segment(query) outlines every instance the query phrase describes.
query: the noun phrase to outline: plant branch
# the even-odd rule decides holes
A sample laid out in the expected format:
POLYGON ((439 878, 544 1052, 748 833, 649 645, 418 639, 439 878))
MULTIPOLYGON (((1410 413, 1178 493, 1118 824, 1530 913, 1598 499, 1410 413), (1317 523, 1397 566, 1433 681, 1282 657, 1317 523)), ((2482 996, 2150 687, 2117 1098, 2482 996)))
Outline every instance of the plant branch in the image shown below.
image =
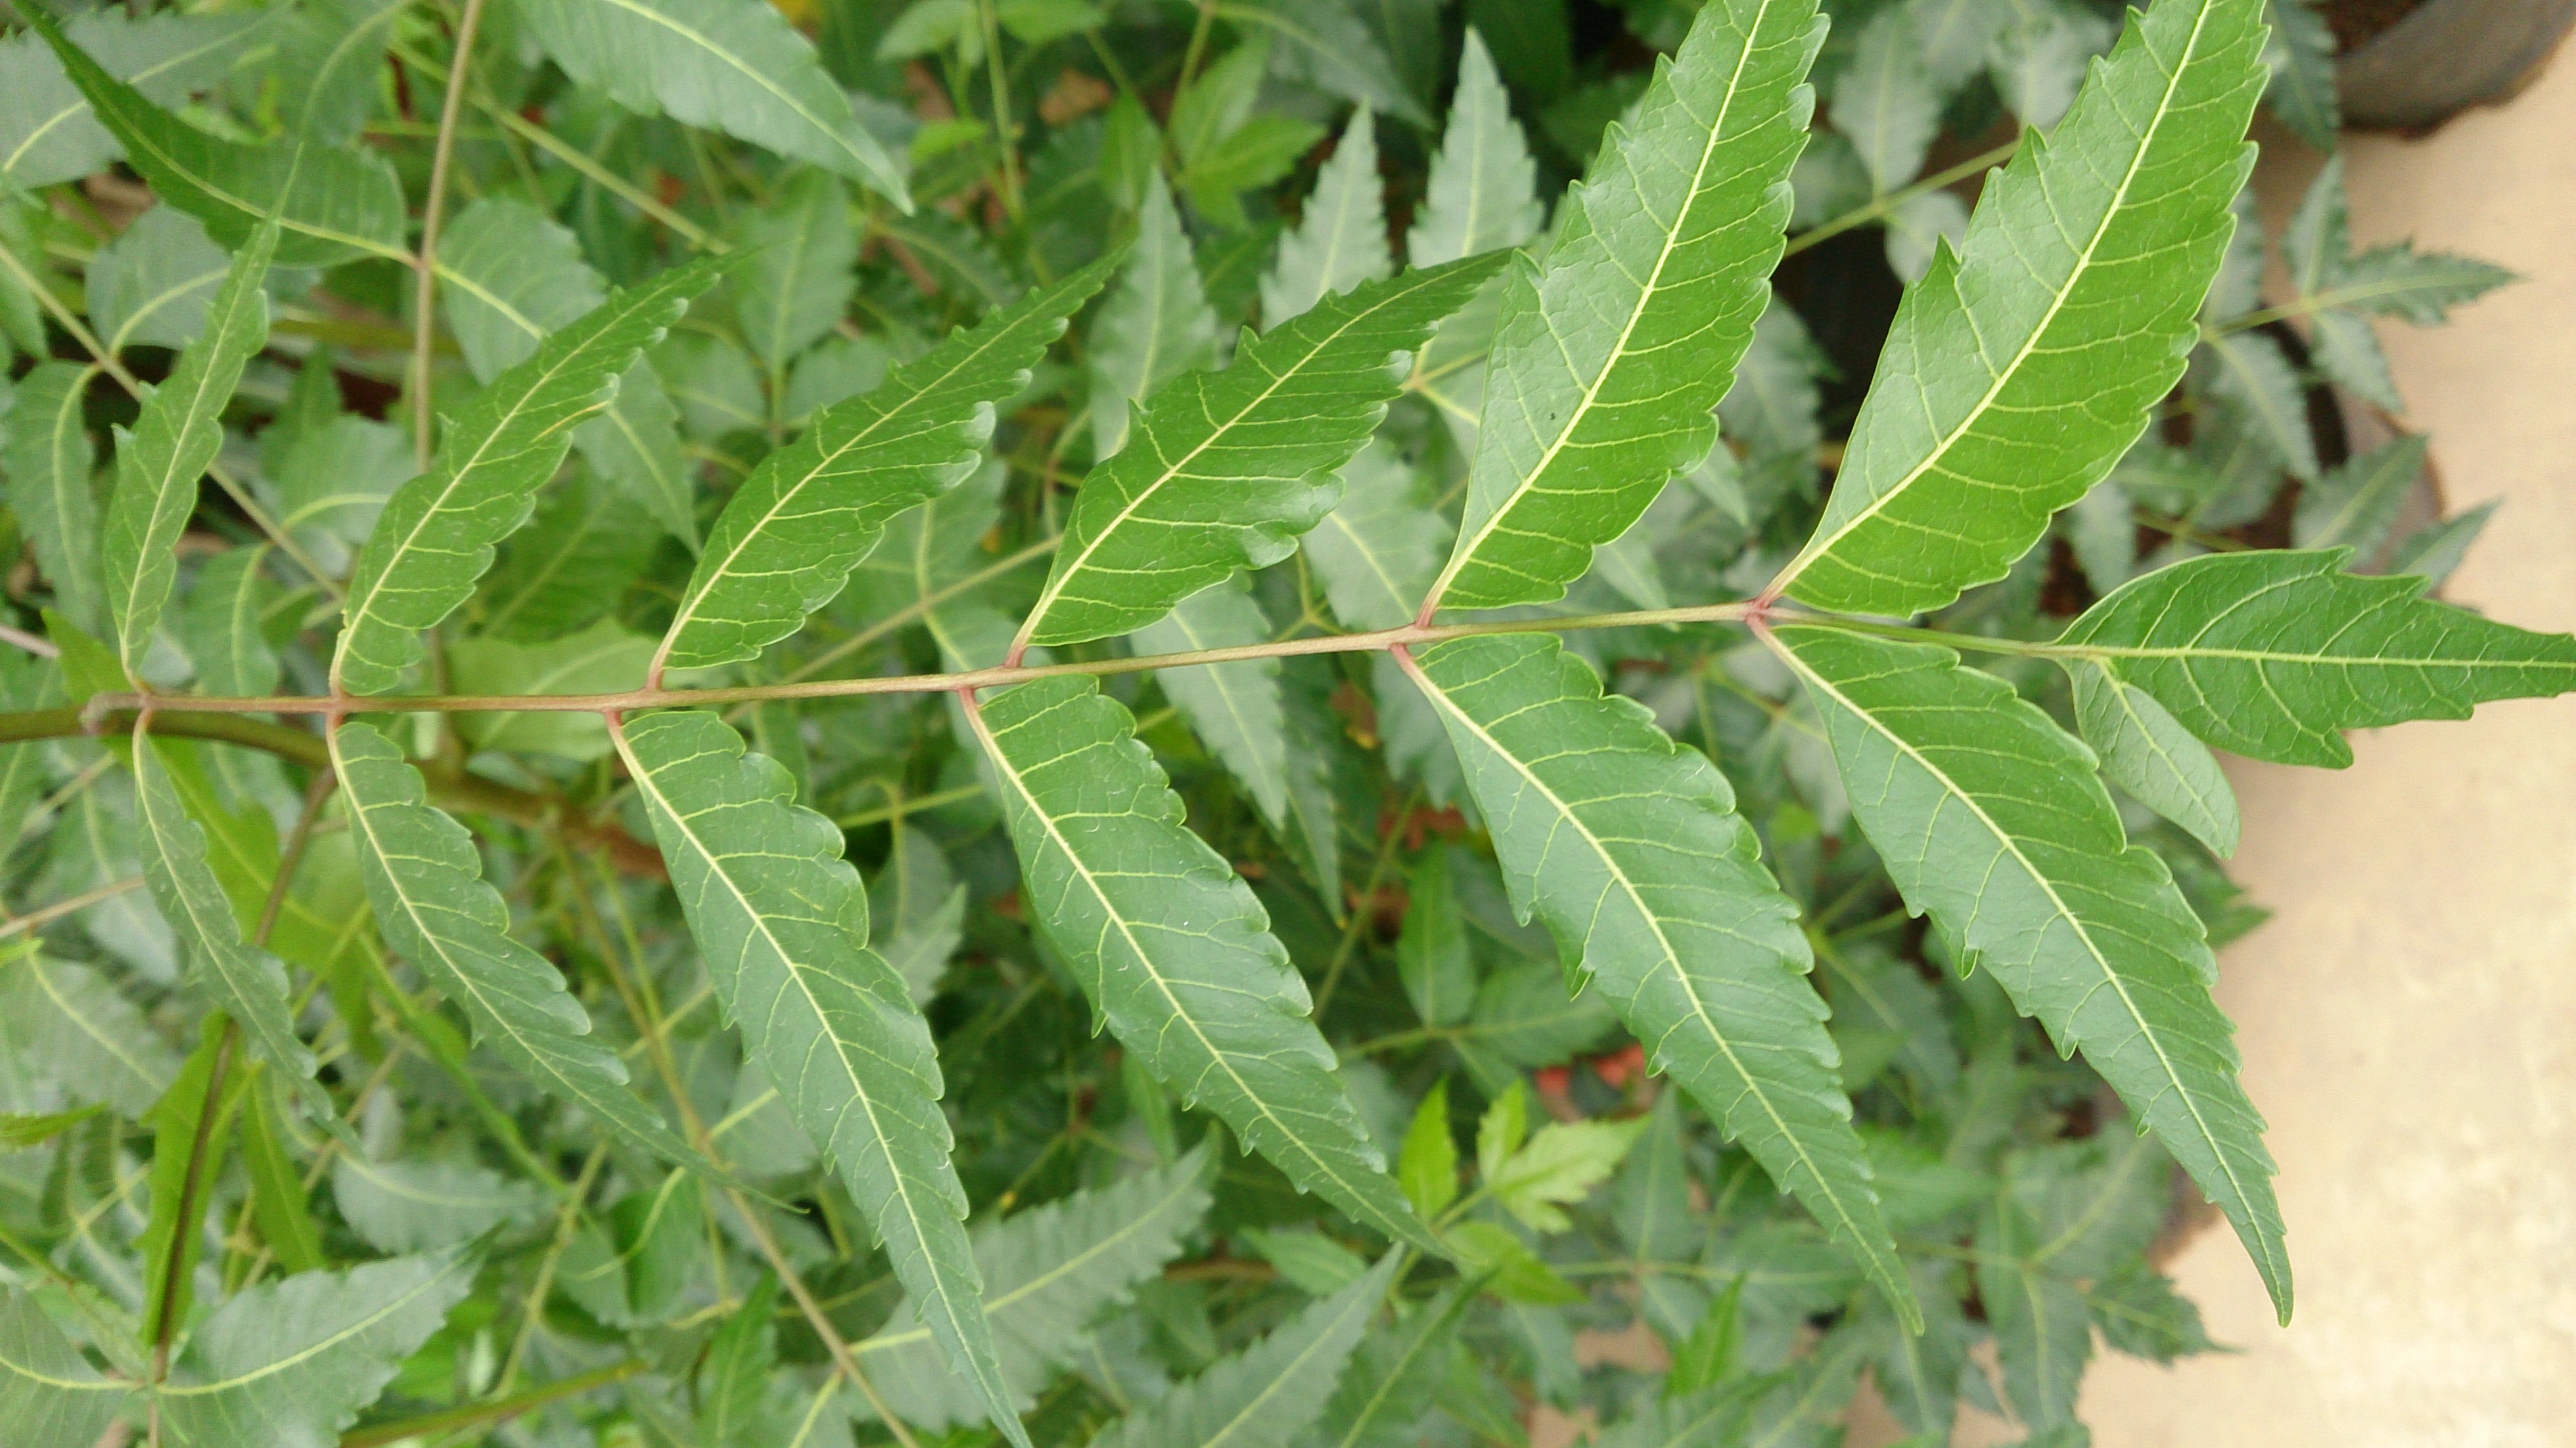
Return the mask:
POLYGON ((1881 219, 1915 197, 1947 187, 2007 160, 2019 150, 2021 139, 2017 138, 1880 197, 1789 238, 1783 252, 1783 259, 1810 248, 1834 236, 1881 219))
POLYGON ((466 0, 449 69, 425 200, 416 271, 413 365, 413 396, 415 461, 418 471, 427 472, 433 460, 436 255, 455 138, 468 84, 468 66, 484 8, 484 0, 466 0))
POLYGON ((146 882, 140 875, 104 885, 14 918, 0 925, 0 939, 35 930, 55 920, 143 887, 146 882))
POLYGON ((341 1438, 339 1448, 370 1448, 412 1440, 422 1440, 460 1428, 495 1425, 545 1405, 620 1382, 646 1370, 650 1364, 636 1358, 616 1365, 544 1384, 516 1395, 356 1429, 341 1438))

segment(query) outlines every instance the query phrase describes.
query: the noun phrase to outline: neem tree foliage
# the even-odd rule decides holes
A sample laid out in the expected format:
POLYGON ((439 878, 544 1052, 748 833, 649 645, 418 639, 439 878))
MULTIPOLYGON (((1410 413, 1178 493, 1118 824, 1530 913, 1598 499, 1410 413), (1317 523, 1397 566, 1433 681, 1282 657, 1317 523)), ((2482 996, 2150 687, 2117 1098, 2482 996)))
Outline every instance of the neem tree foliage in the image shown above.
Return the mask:
POLYGON ((314 0, 259 9, 50 14, 0 44, 0 295, 11 552, 0 779, 12 921, 0 929, 0 1407, 13 1445, 806 1444, 943 1439, 1180 1448, 1520 1443, 1532 1403, 1590 1410, 1621 1446, 1830 1443, 1862 1376, 1929 1443, 1971 1402, 2062 1445, 2093 1343, 2164 1359, 2209 1345, 2150 1258, 2179 1174, 2232 1224, 2286 1320, 2292 1276, 2257 1109, 2241 1088, 2211 947, 2260 919, 2220 874, 2238 816, 2213 754, 2339 766, 2343 732, 2576 687, 2576 646, 2430 599, 2483 519, 2414 519, 2422 440, 2341 457, 2301 369, 2394 409, 2367 314, 2431 321, 2502 274, 2401 247, 2353 255, 2330 166, 2281 248, 2294 295, 2265 307, 2245 185, 2257 101, 2331 139, 2317 17, 2259 0, 2165 0, 2125 20, 2078 5, 1634 0, 1624 14, 1532 4, 827 0, 820 13, 744 0, 314 0), (1643 1322, 1606 1362, 1576 1336, 1643 1322))

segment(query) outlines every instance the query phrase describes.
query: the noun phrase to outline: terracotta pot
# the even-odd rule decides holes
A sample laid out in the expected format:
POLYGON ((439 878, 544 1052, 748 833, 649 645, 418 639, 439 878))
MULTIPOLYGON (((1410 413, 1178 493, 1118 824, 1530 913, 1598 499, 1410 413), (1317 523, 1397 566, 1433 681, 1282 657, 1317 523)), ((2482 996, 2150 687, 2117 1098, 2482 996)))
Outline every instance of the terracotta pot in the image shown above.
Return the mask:
POLYGON ((2521 88, 2576 23, 2576 0, 2428 0, 2395 24, 2341 57, 2336 66, 2344 119, 2349 126, 2416 130, 2433 126, 2468 108, 2503 101, 2521 88))

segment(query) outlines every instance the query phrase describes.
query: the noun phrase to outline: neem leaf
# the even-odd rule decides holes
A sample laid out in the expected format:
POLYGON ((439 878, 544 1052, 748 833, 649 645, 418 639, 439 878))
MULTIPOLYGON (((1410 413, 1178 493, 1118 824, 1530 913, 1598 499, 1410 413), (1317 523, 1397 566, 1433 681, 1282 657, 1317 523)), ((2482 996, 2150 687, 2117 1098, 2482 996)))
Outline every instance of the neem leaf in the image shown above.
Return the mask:
POLYGON ((132 1384, 103 1377, 67 1340, 31 1297, 16 1288, 0 1289, 0 1415, 5 1415, 14 1442, 25 1448, 94 1448, 130 1393, 132 1384))
POLYGON ((1959 253, 1943 252, 1901 305, 1818 530, 1772 586, 1807 604, 1850 612, 1908 615, 1945 605, 1970 585, 1997 579, 2041 536, 2052 513, 2083 495, 2127 450, 2178 376, 2233 225, 2229 208, 2252 158, 2242 136, 2261 86, 2261 0, 2159 0, 2092 72, 2071 111, 2044 139, 2035 136, 1985 188, 1959 253))
POLYGON ((1461 534, 1432 598, 1454 608, 1550 602, 1589 567, 1593 549, 1625 533, 1673 476, 1706 458, 1716 429, 1711 416, 1769 298, 1765 279, 1780 255, 1791 198, 1787 176, 1804 141, 1812 94, 1802 83, 1825 29, 1809 0, 1716 0, 1703 9, 1675 59, 1659 65, 1630 130, 1616 132, 1581 189, 1568 198, 1556 241, 1543 265, 1516 264, 1506 279, 1461 534))
POLYGON ((1255 1344, 1212 1365, 1162 1398, 1104 1430, 1094 1441, 1101 1448, 1284 1448, 1324 1411, 1350 1357, 1408 1253, 1394 1249, 1369 1272, 1330 1297, 1315 1302, 1255 1344))

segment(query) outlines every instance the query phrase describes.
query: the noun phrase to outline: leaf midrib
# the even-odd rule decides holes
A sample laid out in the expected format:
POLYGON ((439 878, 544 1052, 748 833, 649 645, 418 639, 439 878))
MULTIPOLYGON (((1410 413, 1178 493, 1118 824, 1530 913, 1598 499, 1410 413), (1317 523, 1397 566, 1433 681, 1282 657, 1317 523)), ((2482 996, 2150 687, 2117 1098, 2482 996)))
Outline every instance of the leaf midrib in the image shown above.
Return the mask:
MULTIPOLYGON (((1825 553, 1900 497, 1936 467, 1979 420, 1990 411, 2003 390, 2017 377, 2081 281, 2091 270, 2095 254, 2125 206, 2130 191, 2172 108, 2174 96, 2197 53, 2215 0, 2204 0, 2178 63, 2170 73, 2146 134, 2140 137, 2111 200, 2063 284, 2057 288, 2040 320, 2032 327, 1982 396, 1915 466, 1829 534, 1819 534, 1781 573, 1766 593, 1786 592, 1825 553)), ((2139 53, 2153 57, 2141 38, 2139 53)), ((1959 305, 1964 316, 1968 303, 1963 299, 1959 305)), ((2038 175, 2036 158, 2031 175, 2038 175)))
MULTIPOLYGON (((2241 1204, 2250 1213, 2254 1198, 2238 1176, 2232 1152, 2224 1148, 2202 1113, 2196 1094, 2183 1080, 2163 1042, 2162 1035, 2147 1018, 2081 918, 2065 902, 2053 881, 2028 858, 2012 835, 2001 828, 1980 803, 1914 747, 1849 698, 1787 646, 1775 644, 1773 651, 1814 687, 1822 691, 1921 768, 1980 823, 2025 872, 2083 944, 2143 1038, 2148 1041, 2174 1094, 2182 1100, 2241 1204)), ((2256 1232, 2268 1270, 2279 1272, 2283 1265, 2273 1260, 2267 1237, 2256 1232)))
POLYGON ((157 1396, 172 1397, 200 1396, 230 1391, 295 1367, 379 1325, 442 1282, 455 1266, 453 1259, 413 1288, 347 1328, 288 1356, 238 1376, 213 1383, 176 1385, 165 1383, 156 1389, 157 1396))
POLYGON ((597 0, 667 29, 713 55, 785 105, 796 117, 829 137, 839 150, 872 176, 878 172, 840 130, 813 114, 807 106, 739 56, 715 43, 708 35, 658 11, 629 0, 597 0))

